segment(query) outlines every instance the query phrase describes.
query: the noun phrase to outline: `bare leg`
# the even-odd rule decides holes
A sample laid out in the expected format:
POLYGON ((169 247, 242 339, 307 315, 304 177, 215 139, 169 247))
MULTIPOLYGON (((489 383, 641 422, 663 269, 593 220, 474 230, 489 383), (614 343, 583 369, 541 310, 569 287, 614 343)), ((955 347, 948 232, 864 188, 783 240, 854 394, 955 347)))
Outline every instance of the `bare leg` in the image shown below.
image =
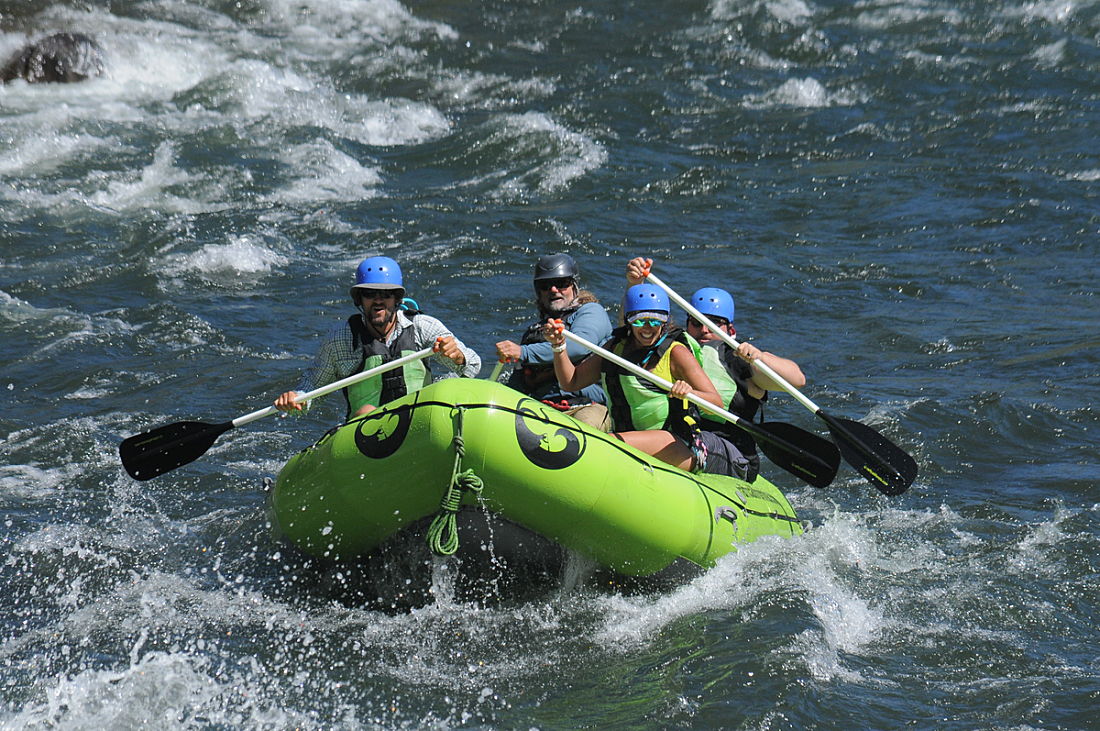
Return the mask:
POLYGON ((671 465, 690 471, 693 465, 694 456, 691 450, 668 431, 660 430, 619 432, 618 436, 626 443, 671 465))

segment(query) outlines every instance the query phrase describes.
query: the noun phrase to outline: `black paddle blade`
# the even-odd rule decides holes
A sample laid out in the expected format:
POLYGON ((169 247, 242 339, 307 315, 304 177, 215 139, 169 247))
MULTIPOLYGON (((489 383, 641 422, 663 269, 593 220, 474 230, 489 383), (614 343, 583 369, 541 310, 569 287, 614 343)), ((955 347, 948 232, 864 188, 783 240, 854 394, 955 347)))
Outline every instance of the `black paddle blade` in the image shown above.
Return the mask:
POLYGON ((762 433, 752 433, 763 453, 775 464, 817 488, 823 488, 831 484, 836 475, 840 462, 840 453, 833 443, 815 434, 790 424, 779 422, 767 422, 752 425, 762 433))
POLYGON ((817 415, 827 423, 844 459, 885 495, 892 496, 905 492, 913 482, 918 472, 916 460, 874 429, 860 422, 831 416, 819 411, 817 415))
POLYGON ((213 424, 184 420, 129 437, 120 444, 119 452, 124 468, 131 477, 141 481, 148 480, 195 460, 206 452, 220 435, 233 427, 232 422, 213 424))

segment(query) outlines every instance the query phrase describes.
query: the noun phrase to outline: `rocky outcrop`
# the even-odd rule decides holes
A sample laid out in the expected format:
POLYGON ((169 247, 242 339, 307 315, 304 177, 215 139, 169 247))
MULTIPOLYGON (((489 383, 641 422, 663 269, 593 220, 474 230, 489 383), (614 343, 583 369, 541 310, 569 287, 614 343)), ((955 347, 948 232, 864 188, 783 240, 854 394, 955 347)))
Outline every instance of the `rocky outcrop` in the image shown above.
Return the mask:
POLYGON ((105 71, 102 48, 92 37, 78 33, 58 33, 40 39, 25 46, 0 67, 0 80, 5 83, 22 78, 29 83, 63 83, 76 82, 103 75, 105 71))

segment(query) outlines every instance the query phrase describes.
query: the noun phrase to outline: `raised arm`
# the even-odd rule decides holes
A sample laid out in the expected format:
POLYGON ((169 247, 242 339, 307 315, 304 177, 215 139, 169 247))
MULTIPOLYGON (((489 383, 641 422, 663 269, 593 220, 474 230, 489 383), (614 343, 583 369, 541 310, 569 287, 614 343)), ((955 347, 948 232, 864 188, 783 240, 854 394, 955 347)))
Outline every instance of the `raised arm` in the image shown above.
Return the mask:
POLYGON ((804 387, 806 383, 805 377, 797 363, 792 360, 780 357, 772 353, 761 350, 746 342, 742 342, 737 349, 737 355, 751 365, 753 375, 750 382, 761 391, 749 394, 755 398, 760 398, 764 391, 780 391, 785 389, 774 381, 762 370, 756 367, 757 360, 768 366, 795 388, 800 389, 804 387))
POLYGON ((562 331, 564 327, 560 320, 548 320, 543 330, 544 336, 553 349, 555 375, 562 390, 567 391, 578 391, 597 382, 600 376, 603 361, 599 356, 591 355, 575 366, 571 360, 566 349, 566 341, 562 331))

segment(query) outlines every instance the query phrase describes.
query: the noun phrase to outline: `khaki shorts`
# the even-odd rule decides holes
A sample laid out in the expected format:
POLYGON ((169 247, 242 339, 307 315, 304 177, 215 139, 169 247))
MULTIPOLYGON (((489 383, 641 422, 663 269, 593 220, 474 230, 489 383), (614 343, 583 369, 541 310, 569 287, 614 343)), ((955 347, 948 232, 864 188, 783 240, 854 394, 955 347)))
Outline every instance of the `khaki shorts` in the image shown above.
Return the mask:
POLYGON ((606 433, 610 430, 610 418, 608 409, 604 404, 592 403, 586 405, 574 407, 563 412, 579 421, 595 428, 606 433))

